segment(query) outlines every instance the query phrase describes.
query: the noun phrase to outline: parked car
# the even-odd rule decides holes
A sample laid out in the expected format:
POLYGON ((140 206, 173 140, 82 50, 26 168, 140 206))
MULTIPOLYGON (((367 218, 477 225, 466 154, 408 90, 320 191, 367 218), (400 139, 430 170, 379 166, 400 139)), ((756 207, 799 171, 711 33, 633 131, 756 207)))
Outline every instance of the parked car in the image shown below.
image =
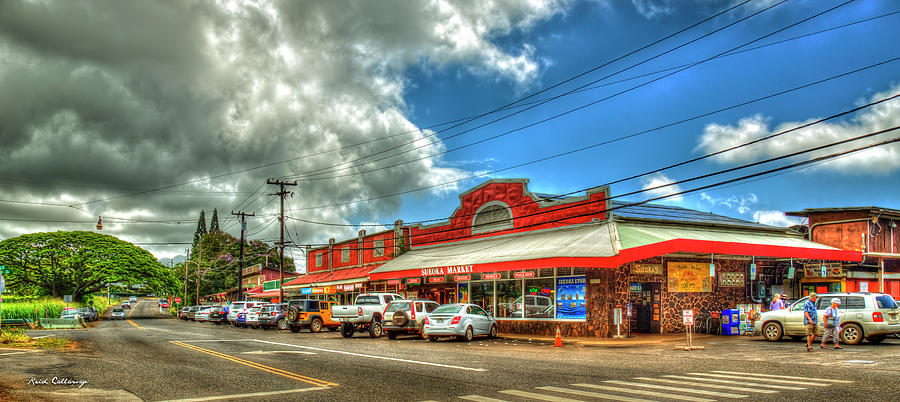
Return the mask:
POLYGON ((169 308, 169 303, 165 301, 164 300, 161 304, 160 302, 160 307, 163 308, 169 308))
POLYGON ((424 335, 430 341, 435 341, 440 337, 452 336, 470 342, 474 336, 485 335, 492 338, 497 336, 498 327, 495 319, 478 305, 470 304, 446 304, 435 309, 424 321, 424 335))
POLYGON ((83 318, 81 310, 76 308, 65 308, 61 313, 60 318, 63 319, 79 319, 83 318))
MULTIPOLYGON (((816 306, 819 314, 819 326, 824 326, 823 314, 825 309, 830 306, 832 298, 839 298, 841 302, 840 307, 841 329, 840 334, 841 342, 853 345, 861 343, 864 338, 872 343, 879 343, 888 336, 900 332, 900 308, 889 294, 861 292, 859 293, 829 293, 819 294, 816 306)), ((777 341, 786 335, 797 341, 805 337, 804 314, 803 307, 808 297, 804 297, 785 309, 762 313, 754 325, 754 332, 761 333, 766 340, 777 341)))
POLYGON ((299 332, 302 328, 308 328, 310 332, 317 333, 326 328, 333 331, 342 326, 341 323, 332 319, 332 307, 336 303, 328 301, 308 300, 301 299, 288 301, 288 306, 285 313, 286 322, 291 332, 295 333, 299 332))
MULTIPOLYGON (((552 298, 546 296, 534 295, 526 295, 524 298, 526 305, 522 305, 523 297, 521 296, 514 301, 513 306, 513 312, 511 313, 511 317, 522 317, 523 307, 524 309, 526 318, 552 318, 554 315, 554 303, 552 298)), ((584 303, 584 299, 579 302, 584 303)))
POLYGON ((126 315, 124 309, 120 308, 113 308, 111 312, 111 319, 113 320, 118 319, 122 319, 122 320, 126 319, 126 315))
POLYGON ((208 317, 208 321, 216 324, 217 325, 224 323, 228 324, 227 315, 227 311, 225 307, 219 306, 215 306, 210 309, 208 317))
POLYGON ((196 306, 189 306, 187 310, 182 314, 182 318, 186 320, 190 320, 194 322, 196 313, 200 310, 200 306, 194 305, 196 306))
POLYGON ((262 306, 259 312, 258 319, 259 327, 264 329, 276 327, 279 329, 289 329, 285 315, 285 310, 288 304, 280 303, 277 304, 267 304, 262 306))
POLYGON ((130 302, 128 301, 123 301, 121 304, 123 309, 131 309, 132 307, 130 302))
POLYGON ((137 301, 137 297, 135 296, 130 296, 129 301, 134 302, 136 303, 137 301))
POLYGON ((184 316, 185 313, 190 310, 190 306, 184 306, 179 310, 177 315, 179 319, 186 319, 184 316))
POLYGON ((194 315, 194 321, 201 322, 208 321, 210 312, 213 306, 209 306, 203 305, 205 306, 199 306, 199 308, 194 315))
POLYGON ((257 306, 264 304, 263 302, 247 301, 236 301, 229 304, 227 314, 227 320, 231 323, 236 326, 240 326, 244 324, 244 320, 238 323, 239 313, 246 313, 249 308, 257 306))
POLYGON ((383 313, 383 329, 389 339, 394 339, 401 334, 414 334, 420 336, 424 336, 424 324, 425 318, 429 316, 432 311, 439 307, 439 303, 429 300, 400 300, 389 303, 383 313))
POLYGON ((376 338, 381 336, 383 331, 382 322, 382 315, 386 306, 392 301, 397 300, 405 300, 400 294, 386 293, 365 293, 357 296, 354 305, 336 305, 332 307, 332 318, 337 321, 341 321, 341 334, 346 338, 352 337, 354 332, 367 330, 370 337, 376 338))
POLYGON ((246 313, 244 321, 246 327, 255 328, 259 328, 259 317, 262 306, 258 306, 248 309, 246 313))
POLYGON ((82 314, 86 321, 98 321, 99 319, 99 314, 95 308, 91 307, 83 307, 80 309, 82 312, 82 314))

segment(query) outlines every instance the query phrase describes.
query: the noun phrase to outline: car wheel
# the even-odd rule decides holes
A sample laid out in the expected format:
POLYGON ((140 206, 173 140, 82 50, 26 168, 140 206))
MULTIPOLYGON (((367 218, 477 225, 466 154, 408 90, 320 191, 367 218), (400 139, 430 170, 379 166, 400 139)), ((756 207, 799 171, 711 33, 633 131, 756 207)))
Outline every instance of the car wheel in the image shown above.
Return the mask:
POLYGON ((489 338, 496 338, 498 334, 498 329, 496 325, 494 324, 493 324, 490 331, 489 336, 489 338))
POLYGON ((381 323, 377 321, 375 321, 370 324, 369 329, 369 336, 372 338, 378 338, 382 336, 383 332, 383 328, 381 323))
POLYGON ((397 338, 398 335, 397 332, 391 331, 386 331, 387 338, 393 340, 397 338))
POLYGON ((310 326, 310 332, 313 333, 317 333, 321 332, 323 323, 321 319, 317 318, 315 318, 311 321, 310 326))
POLYGON ((299 326, 289 325, 289 330, 293 333, 299 333, 301 329, 299 326))
POLYGON ((431 336, 425 335, 425 339, 429 340, 427 341, 435 342, 437 341, 437 337, 435 336, 431 336))
POLYGON ((352 337, 355 331, 355 329, 353 325, 348 323, 345 323, 341 325, 341 333, 342 337, 347 338, 348 338, 352 337))
POLYGON ((843 343, 851 345, 856 345, 861 343, 863 339, 863 331, 858 325, 854 324, 846 324, 842 329, 840 333, 840 338, 843 343))
POLYGON ((876 336, 871 336, 866 338, 870 343, 875 344, 881 343, 882 341, 886 339, 886 335, 874 335, 876 336))
POLYGON ((466 328, 465 334, 462 338, 463 340, 467 342, 471 342, 474 336, 473 328, 470 326, 466 328))
POLYGON ((284 318, 282 318, 278 320, 277 326, 279 330, 283 330, 288 329, 288 323, 286 319, 284 318))
POLYGON ((764 338, 768 341, 774 342, 778 341, 782 338, 783 334, 782 328, 780 324, 776 322, 769 322, 764 325, 762 331, 764 338))

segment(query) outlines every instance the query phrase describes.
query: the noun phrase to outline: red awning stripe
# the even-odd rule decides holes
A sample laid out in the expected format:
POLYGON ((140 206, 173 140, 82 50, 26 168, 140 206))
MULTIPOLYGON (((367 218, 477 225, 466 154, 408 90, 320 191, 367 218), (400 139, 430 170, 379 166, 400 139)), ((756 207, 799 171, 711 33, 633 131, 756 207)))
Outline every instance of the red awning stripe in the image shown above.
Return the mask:
POLYGON ((368 277, 369 273, 380 265, 372 265, 372 266, 352 268, 339 269, 332 272, 326 271, 313 273, 299 277, 289 282, 285 283, 285 286, 301 285, 335 281, 358 278, 364 278, 368 277))
POLYGON ((252 288, 244 291, 244 292, 249 294, 253 294, 257 293, 262 292, 263 288, 263 286, 259 286, 252 288))
POLYGON ((276 297, 280 296, 280 292, 277 290, 273 291, 268 291, 255 294, 251 295, 251 297, 260 297, 264 298, 271 297, 276 297))
MULTIPOLYGON (((474 264, 472 268, 475 273, 559 267, 616 268, 627 263, 672 253, 685 252, 783 258, 787 258, 858 262, 862 260, 862 253, 857 251, 780 246, 687 239, 677 239, 621 250, 619 255, 610 257, 555 257, 529 260, 474 264)), ((370 280, 394 279, 423 276, 420 268, 370 274, 370 280)))

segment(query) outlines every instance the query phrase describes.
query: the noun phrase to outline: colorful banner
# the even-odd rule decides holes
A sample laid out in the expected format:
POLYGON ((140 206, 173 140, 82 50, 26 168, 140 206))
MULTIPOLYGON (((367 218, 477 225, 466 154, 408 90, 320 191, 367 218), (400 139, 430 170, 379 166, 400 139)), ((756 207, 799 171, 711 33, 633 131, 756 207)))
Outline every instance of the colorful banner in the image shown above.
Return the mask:
POLYGON ((457 303, 469 303, 469 285, 466 283, 458 283, 457 299, 457 303))
POLYGON ((586 276, 577 276, 575 277, 563 277, 557 278, 557 318, 562 319, 586 319, 586 276))

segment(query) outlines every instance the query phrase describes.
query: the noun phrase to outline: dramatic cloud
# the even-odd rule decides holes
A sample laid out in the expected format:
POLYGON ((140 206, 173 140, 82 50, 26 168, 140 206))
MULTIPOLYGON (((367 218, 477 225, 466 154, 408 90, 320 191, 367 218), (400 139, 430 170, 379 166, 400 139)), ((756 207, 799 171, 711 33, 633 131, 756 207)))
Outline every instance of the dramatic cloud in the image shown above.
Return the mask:
MULTIPOLYGON (((714 157, 716 161, 725 164, 740 164, 782 155, 850 138, 900 125, 900 99, 893 99, 860 112, 847 122, 822 123, 714 157)), ((713 152, 754 140, 817 120, 813 118, 800 122, 785 122, 770 128, 768 119, 760 115, 742 118, 734 125, 709 124, 705 128, 696 149, 704 153, 713 152)), ((853 175, 888 174, 900 170, 900 144, 896 143, 859 152, 818 165, 815 169, 831 170, 853 175)), ((895 131, 804 155, 805 160, 882 141, 898 136, 895 131)), ((900 84, 886 91, 874 95, 866 103, 896 95, 900 90, 900 84)))
MULTIPOLYGON (((258 213, 248 224, 256 238, 274 240, 278 225, 272 223, 276 197, 252 194, 267 177, 284 176, 301 180, 290 203, 293 209, 344 202, 458 179, 470 173, 433 158, 369 175, 330 178, 444 150, 440 142, 381 163, 349 164, 333 170, 328 167, 417 140, 416 145, 426 144, 425 135, 405 117, 404 93, 410 68, 428 71, 455 67, 480 79, 505 80, 522 89, 535 85, 541 66, 529 44, 517 49, 501 48, 494 40, 531 27, 565 11, 569 2, 446 1, 278 2, 230 1, 207 2, 91 1, 36 2, 0 1, 0 144, 3 199, 79 206, 85 213, 71 208, 0 203, 0 216, 19 219, 0 223, 0 239, 34 231, 90 229, 100 214, 107 217, 103 231, 133 242, 189 242, 199 210, 218 208, 223 227, 234 233, 239 229, 228 212, 248 197, 241 209, 258 213), (292 158, 291 162, 208 181, 135 196, 83 203, 292 158), (167 221, 163 224, 133 224, 112 217, 167 221), (29 222, 20 219, 84 221, 64 224, 29 222), (323 168, 327 174, 310 175, 323 168)), ((392 220, 400 201, 395 197, 370 203, 297 211, 293 215, 310 220, 346 222, 353 217, 392 220)), ((356 228, 332 228, 290 221, 288 230, 308 242, 355 235, 356 228)), ((185 247, 148 246, 158 255, 175 255, 185 247)))
POLYGON ((756 194, 752 193, 748 193, 745 195, 731 195, 727 197, 715 197, 703 191, 700 195, 702 201, 708 205, 705 206, 710 206, 722 208, 729 210, 735 211, 740 214, 746 214, 752 211, 754 206, 760 201, 756 194))
POLYGON ((755 212, 753 215, 753 219, 757 222, 763 224, 780 227, 788 227, 800 224, 802 220, 798 218, 785 216, 784 211, 770 210, 761 210, 755 212))
MULTIPOLYGON (((656 173, 642 179, 643 187, 641 188, 645 190, 672 183, 675 181, 661 173, 656 173)), ((677 185, 671 185, 646 191, 645 193, 648 198, 659 197, 677 193, 683 190, 677 185)), ((680 195, 676 195, 659 201, 662 202, 678 203, 682 201, 683 197, 680 195)))

